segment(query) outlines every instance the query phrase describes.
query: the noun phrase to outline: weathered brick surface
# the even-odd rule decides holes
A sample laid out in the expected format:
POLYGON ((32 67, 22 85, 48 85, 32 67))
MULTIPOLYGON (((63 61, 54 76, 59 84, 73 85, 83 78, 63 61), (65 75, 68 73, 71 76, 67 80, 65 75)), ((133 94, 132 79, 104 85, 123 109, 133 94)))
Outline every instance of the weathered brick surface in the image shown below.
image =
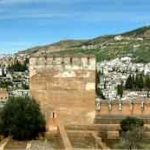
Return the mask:
POLYGON ((56 111, 57 114, 60 118, 65 124, 72 123, 90 123, 94 120, 95 104, 95 73, 96 69, 95 64, 95 57, 66 57, 64 58, 60 57, 36 58, 35 57, 30 59, 30 88, 32 96, 40 103, 42 110, 45 114, 48 117, 52 111, 56 111))

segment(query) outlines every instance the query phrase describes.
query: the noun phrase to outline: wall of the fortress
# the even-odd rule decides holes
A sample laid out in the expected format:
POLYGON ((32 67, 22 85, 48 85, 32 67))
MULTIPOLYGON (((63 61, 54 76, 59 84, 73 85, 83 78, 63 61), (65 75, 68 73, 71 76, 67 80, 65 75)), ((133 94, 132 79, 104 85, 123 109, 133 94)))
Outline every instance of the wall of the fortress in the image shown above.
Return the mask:
POLYGON ((111 101, 113 102, 105 101, 101 102, 98 107, 99 107, 99 111, 98 109, 97 114, 100 116, 129 116, 148 117, 150 116, 150 101, 147 100, 143 101, 137 100, 131 103, 130 101, 122 101, 121 103, 118 101, 113 101, 115 102, 111 101))
POLYGON ((89 123, 93 121, 95 109, 95 81, 96 61, 94 57, 50 57, 47 58, 43 57, 34 57, 30 59, 30 88, 32 96, 40 103, 42 109, 46 116, 46 118, 50 116, 51 111, 55 111, 61 120, 63 120, 65 124, 70 123, 89 123))

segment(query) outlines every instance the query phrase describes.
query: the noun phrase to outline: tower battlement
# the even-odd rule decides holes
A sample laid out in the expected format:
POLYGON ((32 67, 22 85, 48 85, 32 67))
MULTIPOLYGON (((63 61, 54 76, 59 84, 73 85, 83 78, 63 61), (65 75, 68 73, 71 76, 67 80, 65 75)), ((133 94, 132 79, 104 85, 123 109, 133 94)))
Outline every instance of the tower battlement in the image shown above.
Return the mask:
POLYGON ((48 57, 31 57, 30 60, 30 64, 33 65, 75 65, 84 67, 87 66, 95 65, 95 57, 93 56, 84 56, 80 57, 76 56, 78 57, 74 56, 76 57, 68 56, 63 57, 55 56, 52 56, 48 57))
POLYGON ((68 56, 63 57, 55 56, 52 56, 48 57, 34 57, 30 58, 30 77, 36 74, 44 71, 45 72, 49 72, 53 70, 59 70, 57 71, 68 70, 95 70, 96 62, 96 61, 95 57, 91 56, 81 56, 83 57, 75 56, 76 57, 68 56))

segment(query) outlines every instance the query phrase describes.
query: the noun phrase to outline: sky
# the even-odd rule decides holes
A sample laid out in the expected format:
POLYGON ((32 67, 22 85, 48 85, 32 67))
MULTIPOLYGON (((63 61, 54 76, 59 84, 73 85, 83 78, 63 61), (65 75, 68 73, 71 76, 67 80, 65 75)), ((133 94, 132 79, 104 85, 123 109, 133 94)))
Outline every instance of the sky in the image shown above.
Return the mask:
POLYGON ((0 54, 5 53, 12 53, 32 47, 36 46, 41 45, 49 44, 60 40, 73 39, 88 39, 103 35, 114 34, 120 33, 140 27, 150 25, 150 0, 0 0, 0 54))

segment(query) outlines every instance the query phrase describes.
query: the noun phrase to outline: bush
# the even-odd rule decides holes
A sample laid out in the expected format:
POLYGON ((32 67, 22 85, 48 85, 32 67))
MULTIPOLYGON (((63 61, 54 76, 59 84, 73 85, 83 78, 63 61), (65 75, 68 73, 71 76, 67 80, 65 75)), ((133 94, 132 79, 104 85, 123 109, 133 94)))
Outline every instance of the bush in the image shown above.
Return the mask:
POLYGON ((122 120, 120 124, 121 128, 120 134, 121 134, 122 141, 120 142, 122 143, 124 148, 127 149, 137 149, 141 147, 141 143, 143 139, 144 135, 144 124, 143 120, 136 118, 132 117, 128 117, 123 120, 122 120))
POLYGON ((19 140, 29 140, 34 138, 38 136, 38 134, 44 131, 45 131, 45 120, 42 114, 41 114, 39 105, 37 104, 35 100, 33 100, 28 97, 22 98, 24 97, 20 97, 16 98, 11 98, 8 100, 1 113, 0 128, 0 133, 5 136, 12 136, 14 139, 19 140))
POLYGON ((143 120, 133 117, 128 117, 124 119, 123 119, 120 124, 121 128, 121 130, 127 132, 125 131, 131 130, 136 127, 143 127, 144 125, 144 124, 143 120))

